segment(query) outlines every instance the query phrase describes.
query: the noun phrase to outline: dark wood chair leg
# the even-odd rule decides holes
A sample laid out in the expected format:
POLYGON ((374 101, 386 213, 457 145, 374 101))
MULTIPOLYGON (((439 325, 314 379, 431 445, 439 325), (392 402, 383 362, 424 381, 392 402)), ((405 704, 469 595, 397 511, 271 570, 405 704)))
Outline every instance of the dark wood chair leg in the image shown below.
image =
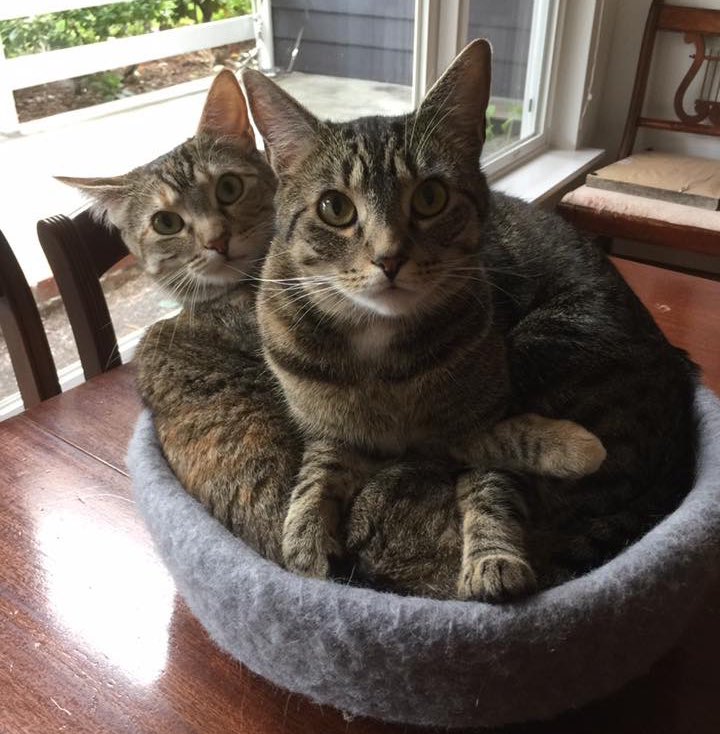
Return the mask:
POLYGON ((0 231, 0 327, 6 342, 18 385, 25 407, 29 408, 44 400, 60 393, 60 387, 54 362, 38 310, 30 288, 4 235, 0 231))

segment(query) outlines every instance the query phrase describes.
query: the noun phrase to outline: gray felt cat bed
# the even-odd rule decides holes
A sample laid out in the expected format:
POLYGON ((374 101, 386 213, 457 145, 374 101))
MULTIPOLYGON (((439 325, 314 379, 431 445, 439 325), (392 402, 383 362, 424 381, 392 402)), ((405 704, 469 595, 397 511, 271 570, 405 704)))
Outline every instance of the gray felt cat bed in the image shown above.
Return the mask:
POLYGON ((696 484, 678 509, 614 560, 584 576, 519 603, 495 606, 473 602, 438 601, 401 596, 294 576, 255 554, 185 493, 165 461, 148 413, 142 415, 130 448, 129 460, 139 507, 182 596, 219 646, 257 673, 283 687, 349 713, 415 724, 447 727, 488 726, 547 717, 606 694, 642 672, 673 644, 691 617, 718 563, 720 546, 720 400, 701 387, 696 398, 702 436, 696 484))

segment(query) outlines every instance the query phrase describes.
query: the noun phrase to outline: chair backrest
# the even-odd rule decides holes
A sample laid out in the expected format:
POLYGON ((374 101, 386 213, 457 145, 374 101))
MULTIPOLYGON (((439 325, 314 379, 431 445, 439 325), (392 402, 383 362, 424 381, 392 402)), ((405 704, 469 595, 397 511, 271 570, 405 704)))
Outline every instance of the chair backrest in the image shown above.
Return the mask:
POLYGON ((116 337, 99 278, 115 264, 128 255, 128 251, 118 231, 93 219, 87 209, 71 218, 63 215, 55 216, 39 221, 37 225, 38 236, 53 273, 71 325, 86 380, 121 364, 116 337))
POLYGON ((618 157, 623 159, 632 153, 638 128, 643 127, 716 136, 720 136, 720 37, 720 10, 712 9, 667 5, 661 0, 653 0, 646 23, 631 100, 630 108, 618 157), (677 119, 666 119, 642 116, 652 58, 658 32, 683 33, 685 42, 694 45, 694 53, 690 54, 692 62, 677 89, 674 98, 674 109, 677 119), (688 89, 697 76, 701 81, 699 93, 695 100, 686 99, 688 89), (715 41, 708 43, 708 38, 715 36, 715 41), (687 112, 688 105, 692 107, 695 112, 687 112))
POLYGON ((32 292, 4 235, 0 231, 0 328, 6 342, 16 379, 25 408, 29 408, 46 399, 60 393, 57 373, 48 342, 32 292))

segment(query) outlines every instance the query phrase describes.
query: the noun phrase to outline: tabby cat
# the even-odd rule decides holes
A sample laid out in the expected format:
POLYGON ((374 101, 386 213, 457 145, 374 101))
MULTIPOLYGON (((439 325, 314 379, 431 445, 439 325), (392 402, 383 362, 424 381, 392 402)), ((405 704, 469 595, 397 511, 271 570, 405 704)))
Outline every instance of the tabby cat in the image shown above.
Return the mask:
POLYGON ((196 135, 166 154, 121 176, 100 178, 57 177, 60 181, 79 188, 94 201, 94 211, 119 229, 128 248, 135 256, 140 266, 183 303, 195 303, 212 300, 226 294, 257 271, 273 231, 273 196, 277 182, 262 154, 256 149, 253 130, 249 122, 244 95, 233 73, 225 69, 216 78, 209 92, 196 135))
MULTIPOLYGON (((265 356, 306 439, 305 452, 285 524, 282 546, 287 566, 303 574, 326 575, 330 556, 343 553, 340 522, 344 508, 375 469, 404 454, 452 460, 464 469, 456 482, 463 542, 459 596, 495 600, 525 593, 533 587, 532 540, 526 535, 528 512, 544 507, 553 527, 537 551, 562 556, 568 567, 581 570, 617 551, 625 542, 669 511, 692 483, 696 424, 693 413, 694 369, 683 353, 671 347, 605 257, 563 223, 510 198, 491 194, 479 167, 490 82, 490 48, 486 41, 474 41, 459 56, 415 112, 400 118, 371 117, 340 124, 319 121, 271 81, 250 70, 244 76, 249 103, 278 177, 277 232, 264 265, 257 310, 265 356), (517 429, 544 420, 506 417, 529 412, 571 419, 593 431, 608 449, 608 458, 596 474, 578 481, 529 480, 515 472, 487 470, 497 449, 511 469, 522 470, 542 459, 525 431, 507 445, 517 429), (501 419, 489 441, 485 431, 501 419)), ((377 517, 365 516, 367 529, 362 540, 348 536, 358 550, 388 530, 377 517)))
POLYGON ((217 518, 266 557, 281 563, 281 531, 289 490, 299 462, 301 443, 275 394, 276 388, 260 357, 254 309, 255 293, 253 282, 273 232, 275 178, 263 155, 257 151, 242 90, 231 71, 223 71, 215 79, 207 98, 196 135, 163 156, 120 177, 88 179, 60 178, 86 192, 93 200, 95 212, 119 228, 125 242, 142 267, 186 306, 176 318, 155 323, 143 338, 135 358, 138 388, 151 411, 167 459, 184 486, 217 518))

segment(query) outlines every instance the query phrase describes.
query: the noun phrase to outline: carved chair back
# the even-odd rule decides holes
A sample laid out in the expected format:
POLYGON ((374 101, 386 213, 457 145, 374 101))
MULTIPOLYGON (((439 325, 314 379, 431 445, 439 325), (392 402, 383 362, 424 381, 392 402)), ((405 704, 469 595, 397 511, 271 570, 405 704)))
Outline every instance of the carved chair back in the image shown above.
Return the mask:
POLYGON ((52 270, 73 331, 85 377, 89 379, 121 364, 115 332, 99 278, 114 265, 128 255, 128 251, 117 230, 95 221, 86 209, 73 217, 58 215, 39 221, 37 225, 38 237, 52 270))
POLYGON ((664 4, 662 0, 653 0, 648 16, 644 33, 630 107, 618 158, 623 159, 632 153, 638 128, 643 127, 716 136, 720 136, 720 10, 670 5, 664 4), (694 45, 694 52, 690 54, 691 63, 674 95, 675 120, 644 116, 643 111, 653 53, 659 33, 682 33, 686 44, 694 45), (700 82, 700 88, 694 100, 689 98, 688 92, 696 77, 700 82))

